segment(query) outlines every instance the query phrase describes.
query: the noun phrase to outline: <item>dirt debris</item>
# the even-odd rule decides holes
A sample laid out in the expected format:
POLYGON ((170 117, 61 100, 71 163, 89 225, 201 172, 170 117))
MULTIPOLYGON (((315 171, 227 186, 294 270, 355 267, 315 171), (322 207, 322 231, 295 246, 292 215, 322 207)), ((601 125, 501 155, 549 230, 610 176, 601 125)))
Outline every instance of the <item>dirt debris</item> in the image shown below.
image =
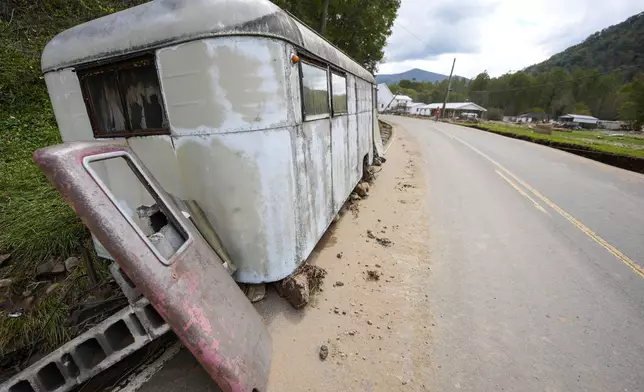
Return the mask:
POLYGON ((336 281, 334 285, 335 287, 339 287, 344 286, 344 283, 341 281, 336 281))
POLYGON ((389 247, 393 245, 392 241, 385 237, 379 237, 375 236, 372 230, 367 230, 367 237, 370 239, 375 239, 377 243, 385 247, 389 247))
POLYGON ((293 274, 275 284, 275 288, 280 295, 286 299, 297 309, 304 307, 309 303, 311 295, 320 290, 327 272, 325 269, 314 265, 306 264, 293 274))
POLYGON ((327 356, 328 358, 329 351, 327 345, 322 345, 320 348, 319 352, 319 356, 322 361, 326 360, 327 356))
POLYGON ((64 263, 58 261, 50 260, 38 266, 36 272, 36 278, 49 277, 49 276, 58 275, 65 273, 66 269, 64 263))
POLYGON ((385 247, 389 247, 393 245, 392 241, 387 238, 383 237, 381 238, 376 238, 376 242, 385 247))
POLYGON ((266 284, 244 284, 242 288, 244 293, 251 303, 257 302, 265 298, 266 294, 266 284))
POLYGON ((369 183, 367 182, 361 182, 356 186, 355 191, 361 198, 364 198, 368 196, 369 190, 369 183))
POLYGON ((367 280, 378 281, 382 275, 382 273, 376 270, 367 270, 367 280))

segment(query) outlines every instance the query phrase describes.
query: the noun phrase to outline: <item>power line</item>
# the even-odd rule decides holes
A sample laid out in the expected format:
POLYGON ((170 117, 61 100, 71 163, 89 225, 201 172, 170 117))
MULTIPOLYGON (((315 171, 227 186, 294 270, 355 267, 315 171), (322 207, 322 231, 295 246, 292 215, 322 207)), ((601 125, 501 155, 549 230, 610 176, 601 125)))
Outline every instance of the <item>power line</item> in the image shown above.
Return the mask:
POLYGON ((401 23, 397 21, 394 21, 395 24, 402 28, 409 34, 415 38, 419 41, 424 44, 427 44, 427 42, 426 42, 417 36, 408 29, 401 23))

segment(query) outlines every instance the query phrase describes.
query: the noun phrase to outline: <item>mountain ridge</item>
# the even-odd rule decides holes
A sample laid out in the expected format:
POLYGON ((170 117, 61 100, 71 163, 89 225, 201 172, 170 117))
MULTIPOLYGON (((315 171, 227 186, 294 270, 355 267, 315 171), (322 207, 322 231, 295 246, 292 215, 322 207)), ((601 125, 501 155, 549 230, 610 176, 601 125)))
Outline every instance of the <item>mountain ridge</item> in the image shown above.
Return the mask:
POLYGON ((434 83, 436 82, 440 82, 448 78, 448 75, 441 74, 432 72, 417 68, 413 68, 404 72, 391 74, 380 74, 376 75, 376 79, 377 83, 385 83, 390 84, 397 83, 401 80, 414 80, 418 82, 430 82, 434 83))
POLYGON ((644 36, 644 12, 640 12, 617 24, 605 28, 590 35, 582 42, 555 54, 545 61, 526 67, 523 71, 527 73, 536 74, 552 70, 554 68, 562 68, 568 72, 576 68, 585 69, 597 69, 601 72, 610 72, 620 69, 625 69, 623 75, 626 80, 631 80, 644 66, 644 39, 640 38, 644 36))

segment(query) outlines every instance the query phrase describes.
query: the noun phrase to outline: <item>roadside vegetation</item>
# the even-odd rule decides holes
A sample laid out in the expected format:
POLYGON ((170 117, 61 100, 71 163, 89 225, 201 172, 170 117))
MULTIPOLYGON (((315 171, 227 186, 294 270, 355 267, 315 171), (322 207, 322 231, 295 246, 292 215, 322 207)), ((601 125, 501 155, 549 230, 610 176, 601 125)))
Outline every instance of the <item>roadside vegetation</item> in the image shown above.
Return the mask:
POLYGON ((628 133, 611 131, 561 131, 553 130, 551 135, 537 133, 531 128, 500 123, 482 122, 473 126, 472 123, 459 123, 462 125, 476 128, 511 137, 518 137, 522 139, 548 145, 552 145, 556 143, 558 147, 568 148, 572 150, 582 148, 585 150, 589 149, 599 152, 637 158, 644 158, 644 135, 640 136, 629 136, 628 133))
MULTIPOLYGON (((91 323, 71 326, 66 323, 71 308, 77 303, 92 299, 100 287, 93 287, 88 280, 83 262, 73 269, 55 273, 37 274, 38 267, 50 262, 59 264, 71 256, 79 255, 79 247, 87 244, 89 233, 70 207, 65 203, 33 162, 32 155, 36 149, 61 142, 60 137, 40 68, 40 54, 46 42, 59 32, 81 22, 107 14, 143 1, 93 0, 80 2, 63 0, 9 0, 0 4, 0 158, 0 256, 0 277, 2 284, 0 291, 0 381, 42 354, 63 343, 76 334, 90 327, 91 323)), ((107 274, 105 263, 96 263, 100 286, 105 287, 107 274)))

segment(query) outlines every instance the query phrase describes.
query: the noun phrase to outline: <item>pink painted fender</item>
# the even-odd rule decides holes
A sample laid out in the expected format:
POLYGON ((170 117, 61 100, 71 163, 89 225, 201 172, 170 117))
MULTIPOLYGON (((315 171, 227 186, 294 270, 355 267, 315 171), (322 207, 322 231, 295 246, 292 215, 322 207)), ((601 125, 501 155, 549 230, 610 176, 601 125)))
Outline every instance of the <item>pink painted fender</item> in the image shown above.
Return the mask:
POLYGON ((50 181, 150 302, 224 392, 266 392, 271 355, 271 339, 261 318, 223 266, 222 262, 134 154, 126 145, 115 142, 75 142, 40 149, 34 153, 34 159, 50 181), (115 198, 90 167, 90 162, 123 157, 153 197, 170 223, 181 232, 185 241, 171 256, 163 257, 138 226, 123 212, 115 198))

